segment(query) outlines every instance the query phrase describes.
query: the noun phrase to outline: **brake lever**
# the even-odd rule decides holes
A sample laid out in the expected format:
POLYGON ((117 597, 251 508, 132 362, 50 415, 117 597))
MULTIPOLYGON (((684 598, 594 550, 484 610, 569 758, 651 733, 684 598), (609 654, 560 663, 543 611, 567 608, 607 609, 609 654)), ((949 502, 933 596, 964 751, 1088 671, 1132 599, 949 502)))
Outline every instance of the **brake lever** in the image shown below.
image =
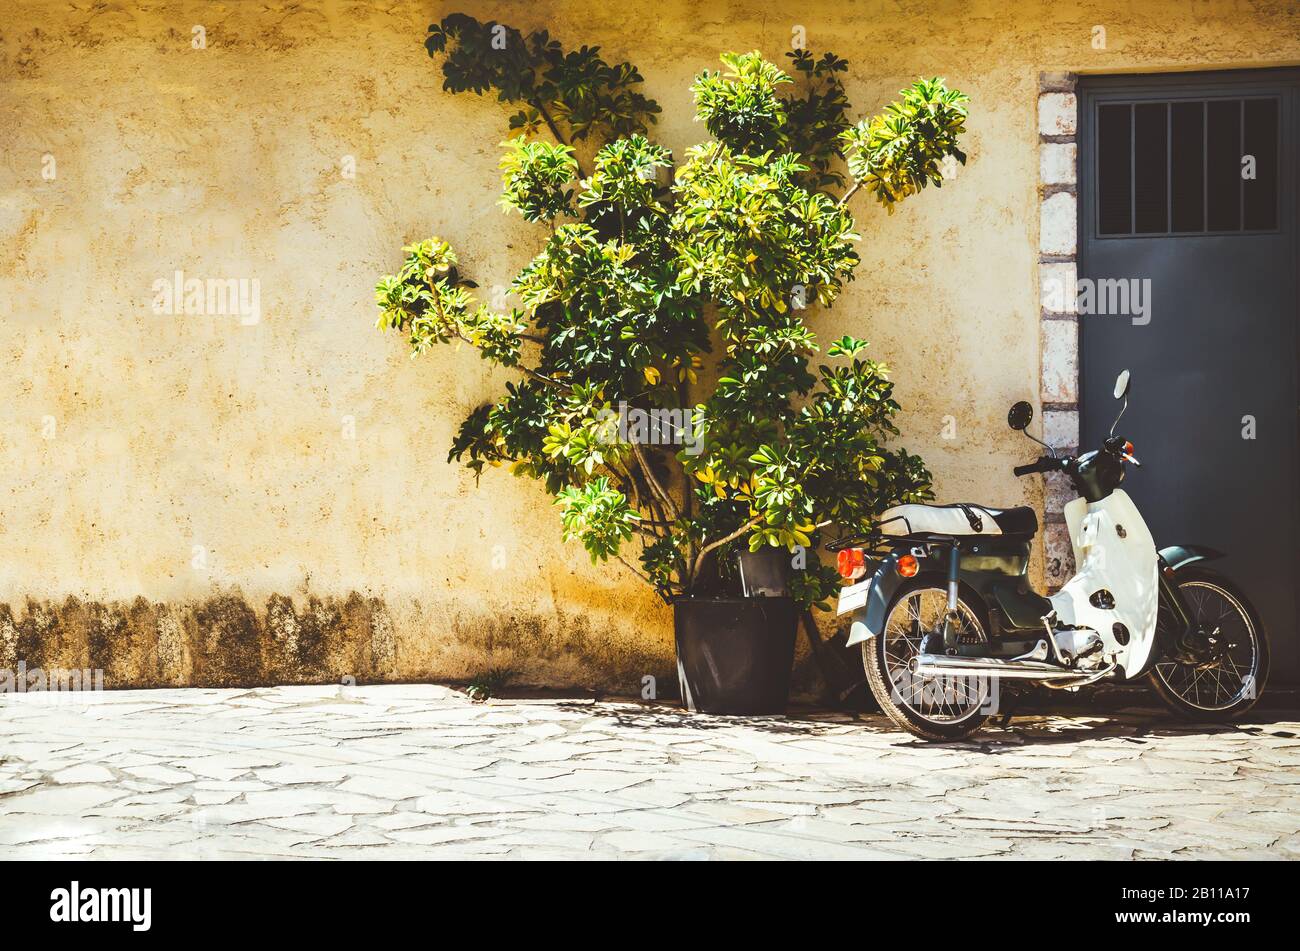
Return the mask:
POLYGON ((1127 453, 1122 453, 1122 458, 1126 461, 1140 468, 1142 464, 1133 456, 1127 453))

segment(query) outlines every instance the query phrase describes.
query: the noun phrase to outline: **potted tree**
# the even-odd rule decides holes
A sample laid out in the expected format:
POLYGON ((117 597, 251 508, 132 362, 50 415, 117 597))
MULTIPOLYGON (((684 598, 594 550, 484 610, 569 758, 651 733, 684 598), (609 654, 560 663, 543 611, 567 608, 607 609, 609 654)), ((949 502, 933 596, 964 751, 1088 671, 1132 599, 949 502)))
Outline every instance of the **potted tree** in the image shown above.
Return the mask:
POLYGON ((832 305, 859 261, 849 200, 861 191, 888 209, 942 177, 944 161, 960 161, 967 98, 938 79, 917 81, 877 117, 852 124, 841 78, 848 65, 832 54, 790 53, 793 77, 755 52, 722 55, 723 71, 702 73, 692 86, 698 118, 711 137, 678 159, 645 136, 659 106, 637 92, 641 76, 628 63, 608 65, 592 47, 568 53, 543 32, 530 34, 456 14, 431 27, 426 43, 452 92, 492 90, 518 108, 501 163, 504 207, 545 228, 541 249, 510 286, 519 306, 501 310, 478 301, 449 244, 435 237, 406 247, 402 269, 377 283, 378 328, 405 334, 414 355, 447 341, 463 341, 519 375, 498 399, 469 413, 449 454, 479 474, 491 464, 543 482, 559 509, 563 537, 581 542, 595 562, 614 561, 646 582, 673 608, 683 698, 692 709, 738 714, 784 711, 798 610, 827 604, 840 579, 814 554, 821 532, 863 530, 888 505, 930 497, 929 474, 917 456, 886 446, 898 408, 884 365, 865 356, 866 343, 847 336, 828 345, 826 364, 811 365, 819 345, 804 319, 809 307, 832 305), (783 550, 793 567, 784 597, 742 598, 727 584, 738 551, 783 550))

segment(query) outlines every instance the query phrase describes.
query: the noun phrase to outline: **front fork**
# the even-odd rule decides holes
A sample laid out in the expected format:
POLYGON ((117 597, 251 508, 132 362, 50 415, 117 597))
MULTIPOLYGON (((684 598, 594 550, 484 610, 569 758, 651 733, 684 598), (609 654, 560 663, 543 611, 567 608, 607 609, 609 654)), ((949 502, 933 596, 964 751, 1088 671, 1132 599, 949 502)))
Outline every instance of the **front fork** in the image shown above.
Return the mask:
MULTIPOLYGON (((1175 579, 1175 573, 1161 557, 1158 561, 1158 581, 1160 594, 1172 613, 1172 622, 1165 636, 1165 643, 1157 644, 1157 649, 1162 655, 1192 663, 1196 663, 1204 659, 1196 656, 1198 650, 1209 650, 1211 645, 1194 643, 1197 634, 1187 604, 1175 579)), ((1159 612, 1157 618, 1157 630, 1159 630, 1159 612)))

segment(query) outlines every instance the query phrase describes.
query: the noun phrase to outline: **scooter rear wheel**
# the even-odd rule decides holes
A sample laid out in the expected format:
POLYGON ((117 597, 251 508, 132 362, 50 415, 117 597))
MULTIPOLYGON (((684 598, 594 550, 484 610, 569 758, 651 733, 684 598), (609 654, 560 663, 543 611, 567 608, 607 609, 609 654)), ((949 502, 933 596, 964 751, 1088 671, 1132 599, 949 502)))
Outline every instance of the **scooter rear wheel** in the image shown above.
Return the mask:
MULTIPOLYGON (((1163 658, 1154 665, 1149 677, 1155 692, 1173 712, 1187 719, 1205 722, 1223 722, 1237 718, 1253 706, 1262 692, 1269 672, 1269 652, 1266 634, 1255 609, 1241 592, 1221 574, 1197 566, 1180 570, 1174 579, 1192 616, 1192 622, 1217 641, 1215 648, 1200 663, 1189 663, 1175 657, 1163 658)), ((1172 622, 1171 614, 1162 610, 1159 623, 1164 626, 1172 622)))
MULTIPOLYGON (((987 720, 987 703, 993 688, 989 677, 950 677, 922 680, 911 673, 910 663, 918 654, 922 637, 941 626, 947 609, 947 590, 928 582, 913 582, 897 592, 887 612, 881 635, 868 637, 862 644, 864 666, 869 685, 879 705, 895 724, 916 736, 929 741, 956 741, 972 734, 987 720)), ((987 642, 983 608, 959 598, 958 609, 960 624, 957 634, 960 643, 987 642)))

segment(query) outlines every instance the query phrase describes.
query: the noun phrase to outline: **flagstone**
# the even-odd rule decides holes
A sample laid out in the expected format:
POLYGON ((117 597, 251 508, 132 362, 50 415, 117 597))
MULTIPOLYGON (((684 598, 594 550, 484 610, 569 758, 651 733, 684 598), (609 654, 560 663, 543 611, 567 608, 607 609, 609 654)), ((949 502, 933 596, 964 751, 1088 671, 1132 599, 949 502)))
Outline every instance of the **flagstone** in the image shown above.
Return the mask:
POLYGON ((439 792, 421 797, 415 800, 414 809, 422 814, 464 816, 490 815, 506 812, 524 812, 535 811, 522 807, 517 803, 509 803, 502 799, 468 796, 461 793, 451 792, 443 793, 439 792))
POLYGON ((39 784, 39 779, 34 778, 30 779, 6 779, 0 780, 0 795, 17 792, 31 788, 39 784))
POLYGON ((574 815, 598 815, 633 811, 637 805, 610 797, 587 797, 571 795, 561 795, 528 793, 508 796, 508 800, 513 806, 534 807, 574 815))
POLYGON ((540 723, 523 727, 519 732, 524 735, 542 738, 548 738, 565 735, 568 732, 562 727, 554 723, 540 723))
POLYGON ((122 790, 96 784, 79 784, 66 786, 45 786, 35 787, 0 799, 0 814, 15 813, 33 813, 49 815, 82 815, 86 810, 123 796, 122 790))
POLYGON ((52 842, 31 843, 6 849, 5 857, 6 861, 44 861, 68 858, 73 858, 90 854, 95 850, 95 844, 86 841, 76 842, 60 840, 52 842))
MULTIPOLYGON (((385 836, 375 831, 358 828, 354 828, 340 834, 334 835, 322 840, 318 840, 314 845, 325 853, 335 858, 350 857, 342 854, 349 849, 357 850, 363 853, 371 849, 371 857, 386 857, 385 850, 393 847, 393 843, 385 836)), ((363 854, 355 857, 362 858, 368 857, 363 854)))
POLYGON ((665 851, 689 847, 691 843, 657 832, 628 830, 608 833, 600 837, 599 841, 602 846, 609 847, 621 852, 665 851))
POLYGON ((91 783, 103 783, 112 782, 115 777, 111 770, 96 764, 81 764, 57 771, 52 776, 53 781, 60 784, 91 783))
POLYGON ((176 783, 192 781, 195 777, 191 773, 161 765, 127 767, 124 771, 138 778, 163 783, 176 783))
POLYGON ((110 819, 98 818, 32 816, 23 817, 22 821, 0 821, 0 845, 8 846, 44 842, 53 842, 66 839, 84 839, 96 833, 117 828, 119 824, 110 819))
POLYGON ((182 803, 115 803, 93 807, 85 811, 87 817, 103 817, 155 821, 181 815, 187 812, 187 806, 182 803))
POLYGON ((272 788, 269 784, 255 780, 242 779, 229 781, 199 781, 192 784, 195 789, 201 790, 245 792, 249 791, 266 790, 272 788))
MULTIPOLYGON (((817 806, 807 803, 793 803, 782 801, 769 802, 765 801, 757 801, 744 798, 731 798, 730 802, 734 805, 744 808, 761 809, 775 812, 790 816, 811 816, 817 814, 817 806)), ((737 795, 745 796, 748 792, 737 795)))
POLYGON ((746 807, 729 802, 723 802, 690 804, 679 809, 676 814, 684 817, 705 820, 718 825, 742 825, 777 821, 787 818, 785 814, 768 808, 746 807))
POLYGON ((418 812, 404 811, 389 813, 374 817, 365 817, 363 821, 367 826, 371 826, 386 830, 404 829, 439 824, 445 820, 441 814, 418 812))
POLYGON ((987 838, 969 833, 951 837, 925 836, 899 837, 890 841, 886 847, 891 851, 904 856, 925 859, 942 859, 989 858, 1009 852, 1012 848, 1011 840, 997 838, 987 838))
POLYGON ((260 805, 236 802, 228 804, 203 807, 190 813, 189 818, 199 826, 207 826, 218 827, 267 819, 286 817, 316 812, 319 808, 317 804, 302 803, 294 805, 284 802, 260 805))
POLYGON ((511 851, 517 850, 524 851, 536 849, 547 849, 560 850, 578 857, 592 849, 594 839, 592 835, 559 830, 522 830, 501 838, 490 840, 493 846, 504 847, 511 851))
POLYGON ((260 820, 262 824, 268 825, 281 829, 309 834, 319 838, 335 836, 353 827, 352 817, 326 814, 317 814, 260 820))
POLYGON ((576 766, 570 765, 536 766, 512 762, 504 762, 491 775, 526 780, 553 779, 558 777, 571 775, 575 772, 576 766))
POLYGON ((430 786, 426 783, 402 779, 357 775, 350 778, 336 787, 339 791, 356 793, 382 800, 397 801, 414 798, 429 793, 430 786))
POLYGON ((437 844, 468 839, 485 838, 504 834, 504 830, 475 826, 428 826, 430 827, 399 830, 394 830, 386 834, 390 839, 400 842, 419 844, 437 844))
POLYGON ((328 808, 341 815, 380 814, 393 810, 393 802, 333 788, 314 788, 299 786, 292 786, 288 788, 246 792, 243 800, 251 806, 271 808, 280 807, 320 809, 328 808))
POLYGON ((680 838, 750 851, 768 858, 797 859, 854 860, 897 859, 903 857, 899 852, 877 846, 873 843, 858 843, 844 844, 803 838, 790 834, 775 834, 746 827, 712 827, 698 830, 684 830, 674 834, 680 838))
POLYGON ((324 686, 246 690, 109 691, 94 707, 70 709, 7 696, 0 726, 0 841, 6 857, 183 858, 633 858, 637 859, 923 857, 1129 858, 1300 857, 1300 725, 1293 720, 1213 730, 1152 720, 1154 712, 1025 717, 959 744, 925 745, 899 733, 880 717, 798 712, 787 718, 697 717, 675 708, 640 703, 536 699, 472 705, 459 692, 424 685, 324 686))
MULTIPOLYGON (((259 768, 252 772, 261 781, 278 786, 337 782, 349 777, 349 767, 340 765, 289 764, 270 767, 259 768)), ((214 777, 220 779, 232 779, 249 771, 243 770, 234 776, 214 777)))

